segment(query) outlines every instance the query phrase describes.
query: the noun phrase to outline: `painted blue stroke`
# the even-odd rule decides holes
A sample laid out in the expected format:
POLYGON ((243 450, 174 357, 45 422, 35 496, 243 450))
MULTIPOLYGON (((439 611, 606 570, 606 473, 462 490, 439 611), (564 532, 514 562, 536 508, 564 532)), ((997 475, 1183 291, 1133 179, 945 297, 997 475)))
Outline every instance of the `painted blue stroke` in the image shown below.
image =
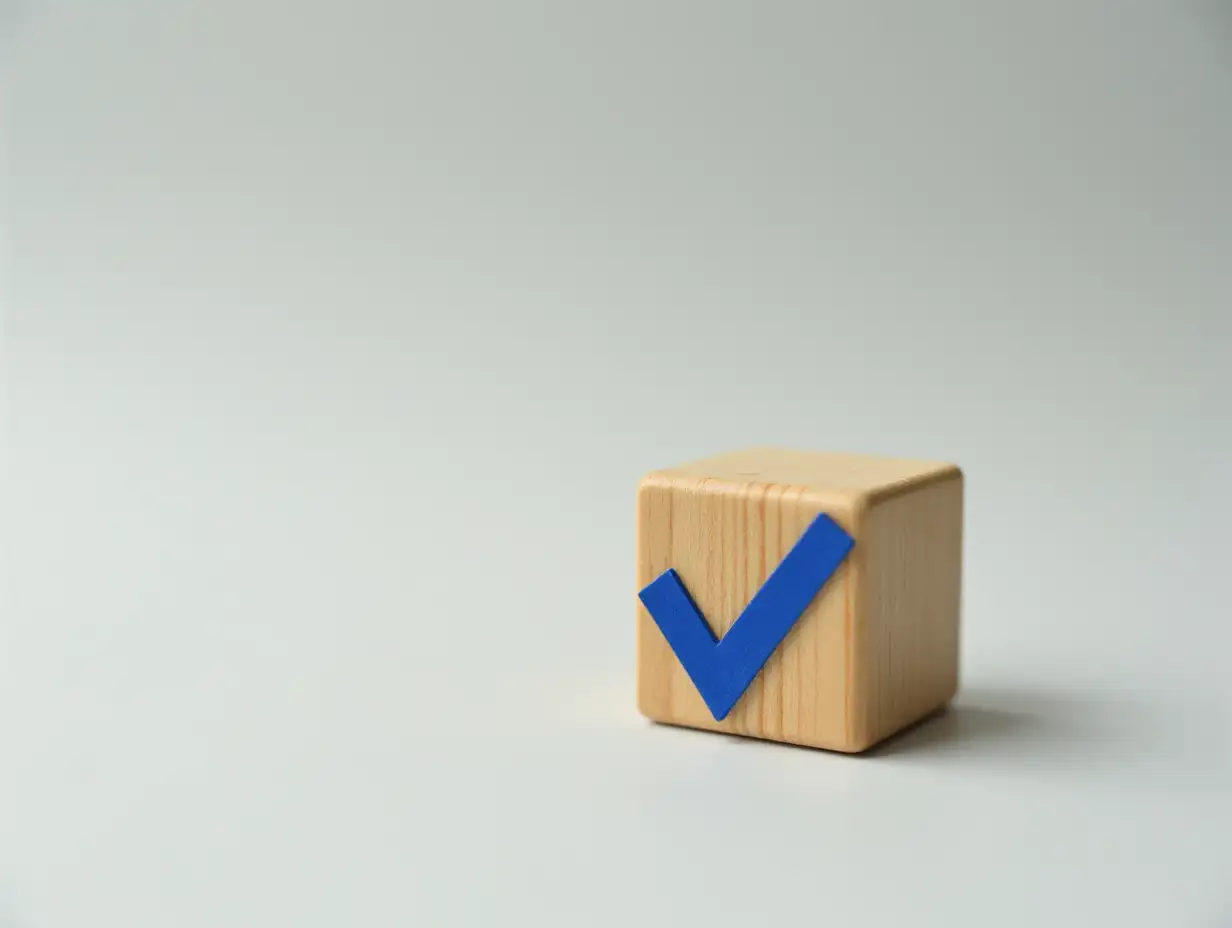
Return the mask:
POLYGON ((640 598, 717 721, 725 718, 818 592, 839 567, 855 541, 827 515, 821 514, 812 522, 721 639, 717 640, 674 569, 669 569, 640 591, 640 598))

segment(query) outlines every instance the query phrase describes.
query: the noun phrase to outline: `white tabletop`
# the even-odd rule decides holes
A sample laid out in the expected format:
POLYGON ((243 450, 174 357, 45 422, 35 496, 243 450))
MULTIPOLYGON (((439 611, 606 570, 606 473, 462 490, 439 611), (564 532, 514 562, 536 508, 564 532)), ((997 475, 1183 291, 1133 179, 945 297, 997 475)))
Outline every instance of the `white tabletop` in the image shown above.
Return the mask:
POLYGON ((1228 674, 1232 291, 1232 19, 1216 4, 908 4, 797 5, 234 3, 24 3, 3 22, 5 148, 5 564, 0 665, 0 927, 9 928, 427 925, 1232 926, 1232 675, 1228 674), (953 711, 865 757, 849 757, 654 726, 637 718, 633 697, 633 486, 643 470, 755 443, 954 459, 968 474, 962 690, 953 711))

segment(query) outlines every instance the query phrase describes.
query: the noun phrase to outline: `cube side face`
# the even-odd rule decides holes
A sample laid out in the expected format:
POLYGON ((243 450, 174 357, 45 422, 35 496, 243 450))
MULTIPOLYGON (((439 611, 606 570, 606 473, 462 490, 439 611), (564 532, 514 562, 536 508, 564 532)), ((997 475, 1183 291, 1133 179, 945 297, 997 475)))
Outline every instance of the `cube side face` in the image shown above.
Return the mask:
MULTIPOLYGON (((674 569, 717 638, 723 635, 819 512, 827 513, 860 544, 859 499, 824 494, 804 487, 657 474, 644 479, 637 493, 637 588, 641 589, 669 569, 674 569)), ((723 721, 716 721, 644 605, 637 601, 637 701, 640 712, 654 721, 836 750, 852 750, 857 741, 850 684, 855 616, 855 569, 850 555, 826 582, 723 721)))
POLYGON ((860 751, 868 748, 946 705, 959 687, 964 483, 962 473, 956 468, 922 487, 870 501, 860 558, 860 586, 857 595, 862 620, 855 629, 852 671, 854 730, 860 751))

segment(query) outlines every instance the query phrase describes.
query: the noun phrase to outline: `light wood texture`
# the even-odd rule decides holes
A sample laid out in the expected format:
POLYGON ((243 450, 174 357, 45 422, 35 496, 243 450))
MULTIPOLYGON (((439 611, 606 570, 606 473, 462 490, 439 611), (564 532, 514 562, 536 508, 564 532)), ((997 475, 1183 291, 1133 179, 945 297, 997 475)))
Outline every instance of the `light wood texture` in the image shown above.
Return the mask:
POLYGON ((859 620, 848 643, 852 656, 850 676, 853 747, 869 747, 947 703, 957 691, 959 680, 963 498, 963 479, 955 470, 946 478, 927 483, 911 492, 875 499, 869 507, 856 547, 863 549, 858 560, 860 580, 857 596, 859 620))
POLYGON ((860 752, 947 703, 958 686, 963 499, 962 471, 948 463, 755 447, 652 472, 644 477, 637 492, 637 590, 671 567, 675 569, 716 634, 722 635, 815 516, 825 511, 856 539, 852 552, 815 598, 725 720, 716 723, 645 608, 637 601, 637 702, 642 714, 656 721, 847 752, 860 752))

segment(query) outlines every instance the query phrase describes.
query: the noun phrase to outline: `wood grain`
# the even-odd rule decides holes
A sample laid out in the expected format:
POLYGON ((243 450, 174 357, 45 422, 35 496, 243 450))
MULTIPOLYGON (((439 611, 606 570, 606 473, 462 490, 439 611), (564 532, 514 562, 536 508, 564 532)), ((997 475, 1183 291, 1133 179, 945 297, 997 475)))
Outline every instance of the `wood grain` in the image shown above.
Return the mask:
POLYGON ((955 696, 959 683, 963 493, 963 476, 957 471, 908 493, 873 498, 864 524, 860 600, 861 618, 851 642, 853 662, 854 747, 867 748, 936 710, 955 696))
POLYGON ((962 475, 953 464, 757 447, 646 474, 637 491, 637 590, 671 567, 675 569, 716 634, 722 636, 811 520, 825 511, 857 540, 853 552, 824 586, 725 720, 716 723, 643 605, 637 601, 637 702, 642 714, 656 721, 841 751, 860 751, 952 697, 957 670, 959 568, 961 559, 962 475))

